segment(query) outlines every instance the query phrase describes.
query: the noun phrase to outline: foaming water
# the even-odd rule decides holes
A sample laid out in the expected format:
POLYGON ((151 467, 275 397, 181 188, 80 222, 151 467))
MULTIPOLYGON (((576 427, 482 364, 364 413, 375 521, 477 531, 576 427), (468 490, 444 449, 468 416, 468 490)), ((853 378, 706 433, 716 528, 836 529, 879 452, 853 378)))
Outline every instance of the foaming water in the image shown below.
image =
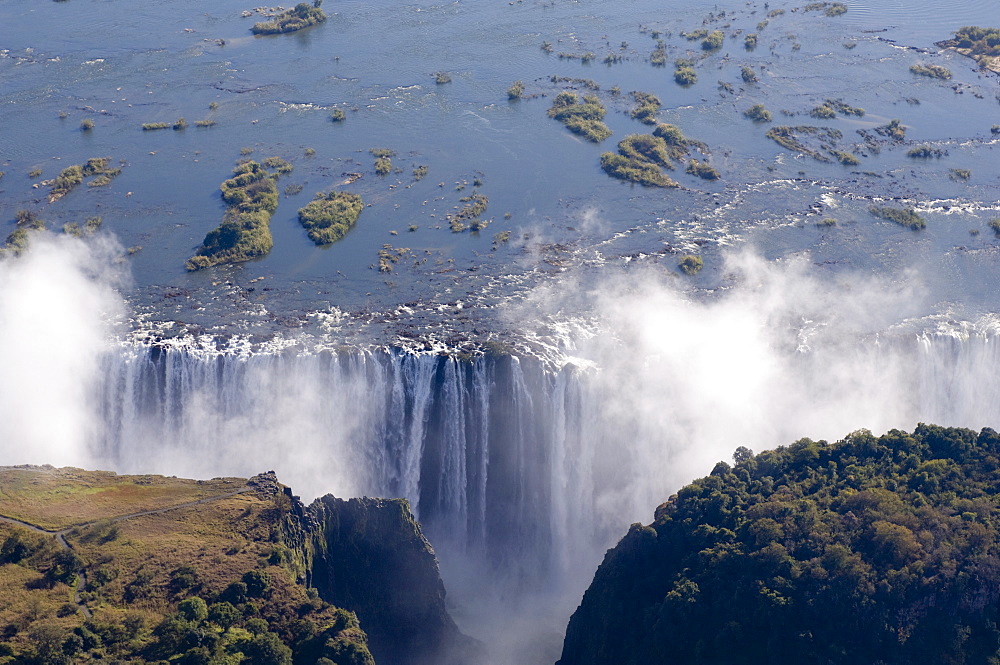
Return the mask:
MULTIPOLYGON (((833 439, 862 427, 878 432, 923 421, 975 427, 1000 424, 1000 339, 996 317, 928 317, 923 285, 912 273, 879 280, 857 274, 821 281, 804 260, 770 264, 751 256, 731 257, 732 285, 711 297, 691 297, 657 273, 640 271, 580 291, 569 278, 556 289, 541 289, 509 318, 527 331, 545 317, 563 327, 546 345, 526 344, 534 353, 463 356, 379 347, 342 349, 305 335, 258 347, 241 338, 225 344, 209 336, 157 342, 121 340, 110 346, 106 330, 95 328, 85 362, 53 353, 51 361, 67 364, 66 388, 56 391, 65 419, 54 429, 24 394, 5 386, 7 412, 21 416, 0 420, 4 441, 15 441, 28 422, 64 445, 50 459, 129 472, 173 473, 186 476, 247 475, 271 468, 307 499, 322 493, 408 497, 438 551, 462 628, 494 645, 496 663, 543 662, 558 650, 558 633, 603 553, 632 521, 647 521, 655 504, 743 444, 757 451, 805 437, 833 439), (538 614, 532 630, 516 626, 530 655, 507 639, 515 627, 498 619, 530 608, 538 614)), ((85 319, 86 308, 68 314, 85 319)))

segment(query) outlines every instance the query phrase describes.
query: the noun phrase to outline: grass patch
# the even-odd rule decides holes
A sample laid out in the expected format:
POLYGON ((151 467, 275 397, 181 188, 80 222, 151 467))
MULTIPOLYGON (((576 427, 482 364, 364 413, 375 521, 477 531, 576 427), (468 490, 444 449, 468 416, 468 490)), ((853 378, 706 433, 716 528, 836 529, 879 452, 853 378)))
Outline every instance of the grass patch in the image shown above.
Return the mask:
POLYGON ((232 177, 224 181, 220 187, 222 197, 228 206, 220 226, 208 233, 195 255, 187 261, 186 268, 191 271, 219 264, 241 262, 266 255, 274 245, 269 226, 270 219, 278 204, 278 193, 274 177, 259 162, 247 161, 234 168, 232 177))
POLYGON ((829 150, 830 154, 841 164, 847 166, 854 166, 860 164, 860 160, 852 153, 838 150, 829 150))
POLYGON ((900 119, 892 119, 888 124, 879 126, 874 128, 874 131, 881 135, 896 141, 901 141, 905 139, 906 133, 906 127, 902 125, 900 119))
POLYGON ((309 238, 317 245, 329 244, 341 239, 353 228, 364 207, 363 200, 359 195, 346 192, 334 191, 325 195, 319 194, 317 198, 298 211, 298 219, 306 230, 309 238))
POLYGON ((326 20, 326 14, 317 6, 311 6, 305 3, 299 3, 295 7, 281 13, 274 17, 270 21, 255 23, 251 29, 252 33, 256 35, 267 35, 289 33, 317 24, 326 20))
POLYGON ((685 255, 680 260, 678 267, 681 271, 687 275, 696 275, 703 267, 703 260, 700 256, 694 255, 685 255))
POLYGON ((661 102, 656 96, 649 93, 635 91, 631 93, 636 103, 636 105, 631 112, 631 117, 645 124, 656 124, 656 114, 661 108, 661 102))
POLYGON ((607 111, 596 95, 587 95, 581 100, 576 93, 565 91, 557 95, 547 113, 552 118, 561 122, 571 131, 593 142, 598 143, 611 136, 612 132, 602 121, 607 111))
POLYGON ((720 175, 716 169, 710 165, 707 161, 703 162, 696 159, 690 159, 685 170, 689 174, 695 175, 703 179, 710 180, 720 179, 720 175))
POLYGON ((689 86, 694 84, 697 80, 697 74, 693 67, 689 65, 681 65, 676 67, 674 74, 675 82, 683 86, 689 86))
POLYGON ((744 116, 756 122, 770 122, 772 119, 772 115, 770 111, 765 108, 762 104, 755 104, 745 111, 744 112, 744 116))
POLYGON ((767 137, 773 140, 786 149, 808 155, 819 161, 826 162, 831 160, 819 150, 832 150, 831 145, 842 138, 842 133, 838 130, 824 127, 804 126, 779 126, 771 128, 766 134, 767 137), (806 144, 806 140, 819 143, 819 149, 813 148, 806 144))
POLYGON ((455 212, 446 216, 452 233, 460 233, 468 229, 475 231, 483 230, 490 222, 479 219, 487 211, 489 200, 485 195, 475 192, 469 196, 459 199, 464 205, 455 212))
POLYGON ((914 208, 905 208, 903 209, 885 206, 872 206, 869 210, 870 213, 879 218, 893 222, 913 230, 920 230, 926 228, 926 223, 925 219, 915 212, 914 208))
POLYGON ((908 150, 906 154, 907 157, 921 159, 940 158, 946 155, 948 152, 941 149, 934 148, 928 145, 924 145, 920 146, 916 146, 908 150))
POLYGON ((923 76, 945 80, 952 78, 952 72, 946 68, 938 65, 918 63, 913 65, 909 68, 912 73, 923 76))

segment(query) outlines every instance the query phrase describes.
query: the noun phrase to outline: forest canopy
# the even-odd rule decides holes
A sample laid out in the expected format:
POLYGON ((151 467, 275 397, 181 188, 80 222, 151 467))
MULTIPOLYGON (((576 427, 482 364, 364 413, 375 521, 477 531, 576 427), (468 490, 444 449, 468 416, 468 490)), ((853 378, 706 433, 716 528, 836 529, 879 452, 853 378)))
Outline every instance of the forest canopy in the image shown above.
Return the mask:
POLYGON ((737 448, 733 465, 720 461, 708 476, 689 484, 657 509, 651 526, 635 525, 605 559, 568 628, 561 664, 669 662, 730 665, 776 663, 995 663, 1000 655, 1000 536, 1000 436, 990 428, 979 432, 920 424, 913 433, 894 430, 878 438, 863 429, 834 444, 807 439, 754 456, 750 450, 737 448))

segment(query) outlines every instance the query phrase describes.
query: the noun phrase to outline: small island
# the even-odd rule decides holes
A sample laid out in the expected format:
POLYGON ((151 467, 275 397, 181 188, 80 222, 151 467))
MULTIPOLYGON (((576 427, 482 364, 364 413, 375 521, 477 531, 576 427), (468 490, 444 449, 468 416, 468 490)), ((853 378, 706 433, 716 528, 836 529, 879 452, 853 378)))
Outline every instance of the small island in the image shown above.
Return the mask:
POLYGON ((298 218, 303 227, 307 229, 308 238, 318 245, 330 244, 344 237, 356 222, 364 206, 362 199, 359 195, 340 191, 333 191, 326 194, 318 194, 317 198, 298 211, 298 218))
POLYGON ((320 7, 322 0, 314 0, 312 7, 306 3, 299 3, 293 8, 285 11, 275 16, 269 21, 255 23, 251 30, 254 35, 267 35, 289 33, 317 24, 326 20, 326 15, 320 7))
POLYGON ((960 54, 974 59, 982 68, 1000 74, 1000 28, 986 28, 975 26, 965 26, 955 32, 955 39, 938 42, 938 46, 951 49, 960 54))
POLYGON ((228 205, 221 225, 208 233, 194 256, 185 265, 190 272, 222 263, 240 262, 268 254, 273 246, 273 240, 269 226, 271 216, 278 206, 278 192, 272 175, 259 162, 247 161, 234 168, 233 177, 224 181, 220 187, 222 198, 228 205))

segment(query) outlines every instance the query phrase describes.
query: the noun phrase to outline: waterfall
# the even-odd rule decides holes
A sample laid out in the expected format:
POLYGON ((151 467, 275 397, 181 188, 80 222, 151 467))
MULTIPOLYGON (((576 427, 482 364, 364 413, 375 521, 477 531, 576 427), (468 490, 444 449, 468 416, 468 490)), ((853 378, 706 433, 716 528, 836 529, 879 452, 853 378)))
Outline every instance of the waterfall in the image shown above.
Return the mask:
POLYGON ((704 474, 740 444, 760 449, 786 444, 802 436, 836 438, 858 428, 912 427, 917 421, 974 427, 1000 426, 1000 339, 984 332, 950 333, 895 334, 806 349, 770 350, 774 367, 746 391, 744 382, 710 374, 707 398, 688 375, 670 376, 673 364, 649 355, 591 367, 547 362, 528 356, 486 355, 472 359, 388 349, 311 351, 299 346, 270 352, 250 352, 240 346, 124 344, 105 355, 98 401, 104 430, 93 441, 94 464, 127 472, 152 471, 182 475, 247 475, 271 468, 306 497, 323 493, 407 497, 437 547, 476 558, 500 576, 527 584, 552 583, 592 563, 630 521, 648 520, 652 508, 688 479, 704 474))

